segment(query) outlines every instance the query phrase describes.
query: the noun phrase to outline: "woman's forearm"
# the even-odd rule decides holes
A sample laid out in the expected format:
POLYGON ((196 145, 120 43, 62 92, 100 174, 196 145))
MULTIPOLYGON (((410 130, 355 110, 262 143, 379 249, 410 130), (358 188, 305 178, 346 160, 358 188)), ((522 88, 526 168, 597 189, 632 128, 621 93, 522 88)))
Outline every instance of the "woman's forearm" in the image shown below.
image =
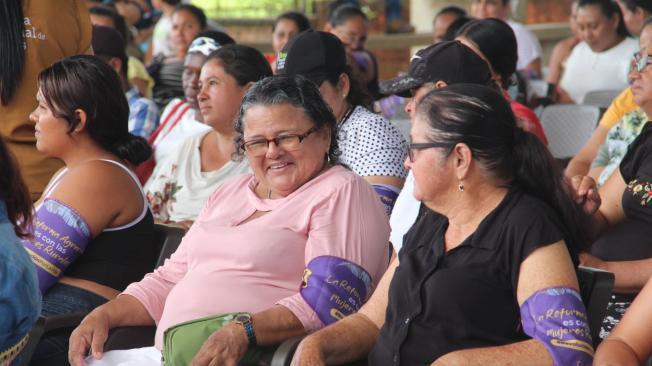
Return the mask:
POLYGON ((598 366, 636 366, 640 365, 642 361, 638 359, 638 357, 632 348, 626 342, 609 337, 601 343, 596 352, 593 365, 598 366))
POLYGON ((553 361, 545 346, 539 341, 533 339, 501 346, 482 348, 469 349, 453 352, 443 356, 435 361, 432 366, 471 366, 476 365, 480 366, 505 365, 552 365, 553 361))
POLYGON ((286 306, 278 305, 253 315, 252 320, 257 343, 261 345, 277 345, 294 336, 306 334, 303 324, 300 321, 286 306))
POLYGON ((652 274, 652 258, 629 261, 607 261, 604 270, 614 273, 615 277, 614 286, 614 292, 621 293, 638 293, 646 284, 652 274))
POLYGON ((318 346, 327 364, 340 364, 357 360, 362 359, 370 353, 376 342, 379 334, 379 330, 375 324, 364 315, 358 313, 347 317, 313 334, 305 340, 307 347, 311 344, 318 346))
POLYGON ((94 310, 88 315, 91 316, 97 313, 105 317, 108 321, 109 328, 128 326, 140 326, 155 325, 154 320, 141 302, 131 295, 121 295, 94 310))

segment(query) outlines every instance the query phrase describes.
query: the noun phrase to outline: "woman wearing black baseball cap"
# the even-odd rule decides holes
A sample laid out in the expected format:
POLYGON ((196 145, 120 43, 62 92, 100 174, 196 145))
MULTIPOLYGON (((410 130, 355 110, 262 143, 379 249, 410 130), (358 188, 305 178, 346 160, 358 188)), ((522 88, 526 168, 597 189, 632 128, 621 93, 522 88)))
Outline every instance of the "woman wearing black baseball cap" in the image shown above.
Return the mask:
POLYGON ((311 80, 318 86, 323 98, 331 108, 339 123, 338 140, 342 154, 340 161, 372 185, 379 195, 389 214, 404 182, 407 172, 403 165, 407 152, 406 144, 399 130, 383 117, 370 111, 372 100, 359 85, 358 80, 352 76, 351 70, 346 61, 346 53, 343 45, 337 37, 329 33, 316 31, 306 31, 291 40, 277 56, 277 74, 286 75, 301 75, 311 80))

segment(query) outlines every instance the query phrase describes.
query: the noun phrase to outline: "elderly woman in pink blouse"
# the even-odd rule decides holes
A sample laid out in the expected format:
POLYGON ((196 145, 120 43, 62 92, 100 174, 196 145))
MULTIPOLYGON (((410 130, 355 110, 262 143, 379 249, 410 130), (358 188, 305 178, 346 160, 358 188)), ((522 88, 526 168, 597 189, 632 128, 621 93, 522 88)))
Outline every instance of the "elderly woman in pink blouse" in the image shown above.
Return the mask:
POLYGON ((214 192, 177 250, 165 264, 139 282, 131 285, 118 297, 90 313, 71 336, 69 355, 72 365, 82 365, 89 347, 93 354, 85 362, 100 364, 94 360, 121 351, 101 352, 110 327, 157 324, 155 347, 147 351, 153 360, 160 359, 163 332, 173 325, 211 315, 246 311, 251 317, 228 324, 211 335, 194 358, 193 365, 209 365, 236 364, 252 345, 276 345, 290 337, 314 331, 358 309, 369 296, 388 264, 387 248, 389 227, 382 205, 371 187, 361 178, 338 164, 335 118, 321 97, 317 88, 306 79, 299 76, 266 78, 255 84, 244 97, 236 124, 237 155, 246 155, 254 173, 235 177, 214 192), (346 280, 350 287, 342 288, 335 279, 346 280))

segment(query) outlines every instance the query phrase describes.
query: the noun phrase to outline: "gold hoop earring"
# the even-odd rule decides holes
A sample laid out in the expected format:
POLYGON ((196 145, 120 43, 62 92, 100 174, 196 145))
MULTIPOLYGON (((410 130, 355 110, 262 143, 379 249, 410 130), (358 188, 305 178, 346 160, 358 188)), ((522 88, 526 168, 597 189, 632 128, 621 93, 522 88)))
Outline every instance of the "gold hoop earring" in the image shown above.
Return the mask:
POLYGON ((460 181, 458 185, 458 189, 460 192, 464 192, 464 185, 462 181, 460 181))

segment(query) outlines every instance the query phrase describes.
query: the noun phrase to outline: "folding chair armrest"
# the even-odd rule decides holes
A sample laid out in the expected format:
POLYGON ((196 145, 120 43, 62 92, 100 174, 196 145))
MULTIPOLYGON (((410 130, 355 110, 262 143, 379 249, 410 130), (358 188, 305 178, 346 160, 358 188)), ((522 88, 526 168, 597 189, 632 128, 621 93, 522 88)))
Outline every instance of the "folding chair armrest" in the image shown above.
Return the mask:
POLYGON ((275 352, 272 359, 270 366, 288 366, 290 365, 295 352, 298 346, 301 341, 305 336, 297 336, 288 339, 281 344, 275 352))

